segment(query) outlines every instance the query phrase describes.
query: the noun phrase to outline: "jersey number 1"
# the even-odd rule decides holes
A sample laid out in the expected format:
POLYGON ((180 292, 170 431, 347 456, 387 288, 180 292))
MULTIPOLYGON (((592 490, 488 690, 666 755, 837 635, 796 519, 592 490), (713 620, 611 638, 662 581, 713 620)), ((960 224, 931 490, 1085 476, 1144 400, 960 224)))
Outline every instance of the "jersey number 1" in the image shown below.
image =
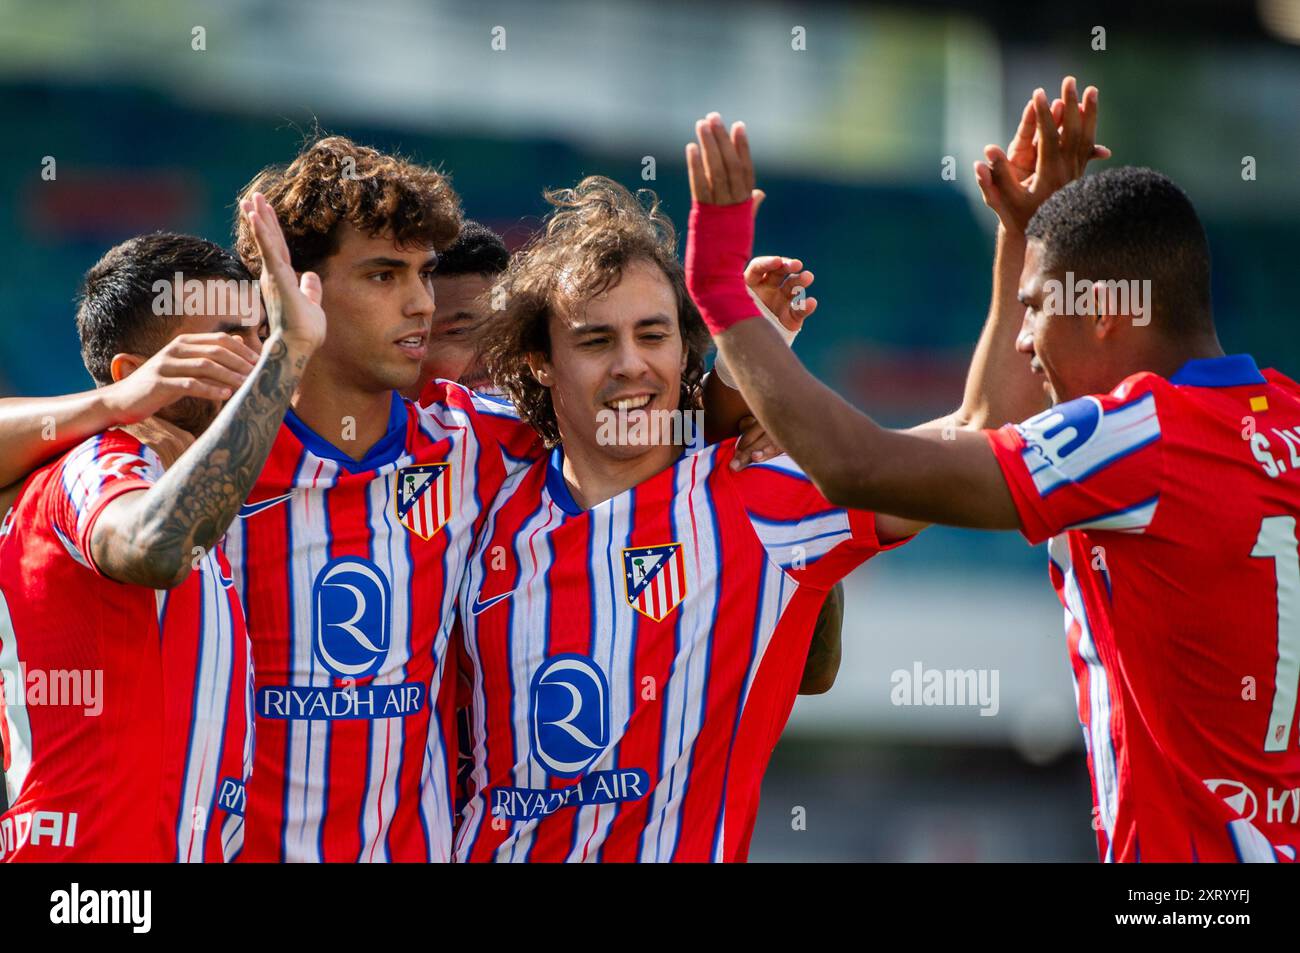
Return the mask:
POLYGON ((1265 752, 1284 751, 1290 736, 1300 682, 1300 543, 1297 539, 1295 516, 1270 516, 1263 519, 1251 556, 1274 559, 1276 572, 1278 632, 1277 663, 1274 682, 1275 690, 1264 746, 1265 752))

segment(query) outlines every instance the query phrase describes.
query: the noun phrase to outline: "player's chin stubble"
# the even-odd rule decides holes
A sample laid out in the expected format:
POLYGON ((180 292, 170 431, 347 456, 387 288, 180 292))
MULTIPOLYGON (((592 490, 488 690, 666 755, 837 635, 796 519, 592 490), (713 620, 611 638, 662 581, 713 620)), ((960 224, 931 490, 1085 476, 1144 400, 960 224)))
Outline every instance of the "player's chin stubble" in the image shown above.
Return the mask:
POLYGON ((157 416, 196 437, 200 436, 211 424, 219 414, 222 405, 212 400, 188 397, 176 401, 159 411, 157 416))

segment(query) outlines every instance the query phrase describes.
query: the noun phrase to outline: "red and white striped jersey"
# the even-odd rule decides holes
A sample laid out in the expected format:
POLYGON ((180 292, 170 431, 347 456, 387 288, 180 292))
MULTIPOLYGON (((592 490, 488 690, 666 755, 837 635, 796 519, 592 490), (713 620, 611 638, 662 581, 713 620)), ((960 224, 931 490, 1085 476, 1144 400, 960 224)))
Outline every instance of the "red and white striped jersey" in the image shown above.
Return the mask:
POLYGON ((787 457, 732 473, 733 440, 681 458, 674 466, 589 511, 577 507, 561 474, 561 450, 508 478, 493 504, 459 597, 472 680, 470 795, 457 836, 456 857, 462 861, 732 861, 746 858, 765 767, 796 698, 816 617, 829 587, 879 550, 873 514, 833 508, 787 457))
POLYGON ((106 505, 126 492, 146 490, 163 475, 163 467, 154 452, 123 431, 111 430, 86 441, 30 478, 0 529, 0 682, 5 778, 10 807, 0 820, 0 860, 79 861, 218 861, 235 857, 242 845, 244 788, 251 762, 249 647, 244 618, 221 550, 205 553, 196 569, 176 588, 166 591, 115 582, 97 571, 89 545, 94 524, 106 505))
POLYGON ((420 408, 393 395, 388 432, 363 460, 355 462, 289 414, 247 504, 225 543, 249 620, 255 663, 256 761, 248 795, 245 859, 261 861, 444 861, 450 859, 455 758, 454 709, 455 655, 447 653, 455 614, 455 597, 486 502, 496 493, 507 471, 497 434, 527 429, 510 410, 443 381, 443 400, 420 408))
POLYGON ((1063 603, 1080 720, 1088 750, 1100 855, 1107 861, 1293 861, 1300 846, 1300 743, 1296 715, 1300 654, 1300 386, 1272 371, 1262 374, 1248 355, 1191 361, 1169 380, 1147 372, 1128 378, 1110 394, 1063 403, 1024 422, 987 433, 1031 543, 1049 538, 1050 575, 1063 603))

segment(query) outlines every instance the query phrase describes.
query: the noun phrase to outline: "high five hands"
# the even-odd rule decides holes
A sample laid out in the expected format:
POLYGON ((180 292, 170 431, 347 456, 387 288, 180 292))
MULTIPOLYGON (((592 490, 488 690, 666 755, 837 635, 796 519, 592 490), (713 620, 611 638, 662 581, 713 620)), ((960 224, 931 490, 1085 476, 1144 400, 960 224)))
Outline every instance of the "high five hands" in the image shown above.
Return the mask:
POLYGON ((985 203, 996 213, 1004 228, 1013 235, 1022 235, 1035 211, 1052 193, 1083 174, 1089 160, 1110 158, 1111 150, 1095 143, 1098 111, 1098 90, 1088 86, 1080 99, 1075 78, 1067 75, 1062 82, 1060 98, 1049 104, 1044 89, 1036 90, 1024 109, 1018 129, 1006 151, 995 145, 985 146, 985 160, 975 162, 975 175, 985 203))

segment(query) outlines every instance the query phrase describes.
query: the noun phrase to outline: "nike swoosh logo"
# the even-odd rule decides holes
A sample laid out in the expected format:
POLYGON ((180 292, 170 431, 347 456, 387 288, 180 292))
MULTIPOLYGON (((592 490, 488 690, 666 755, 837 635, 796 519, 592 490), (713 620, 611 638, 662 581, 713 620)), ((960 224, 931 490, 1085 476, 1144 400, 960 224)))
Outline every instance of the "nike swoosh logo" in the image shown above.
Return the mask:
POLYGON ((481 601, 476 597, 471 607, 472 614, 477 615, 481 613, 495 604, 513 595, 513 590, 505 593, 495 596, 483 601, 481 601))
POLYGON ((292 498, 294 494, 291 492, 286 494, 254 503, 248 503, 241 506, 237 514, 239 518, 248 518, 271 508, 292 498))

